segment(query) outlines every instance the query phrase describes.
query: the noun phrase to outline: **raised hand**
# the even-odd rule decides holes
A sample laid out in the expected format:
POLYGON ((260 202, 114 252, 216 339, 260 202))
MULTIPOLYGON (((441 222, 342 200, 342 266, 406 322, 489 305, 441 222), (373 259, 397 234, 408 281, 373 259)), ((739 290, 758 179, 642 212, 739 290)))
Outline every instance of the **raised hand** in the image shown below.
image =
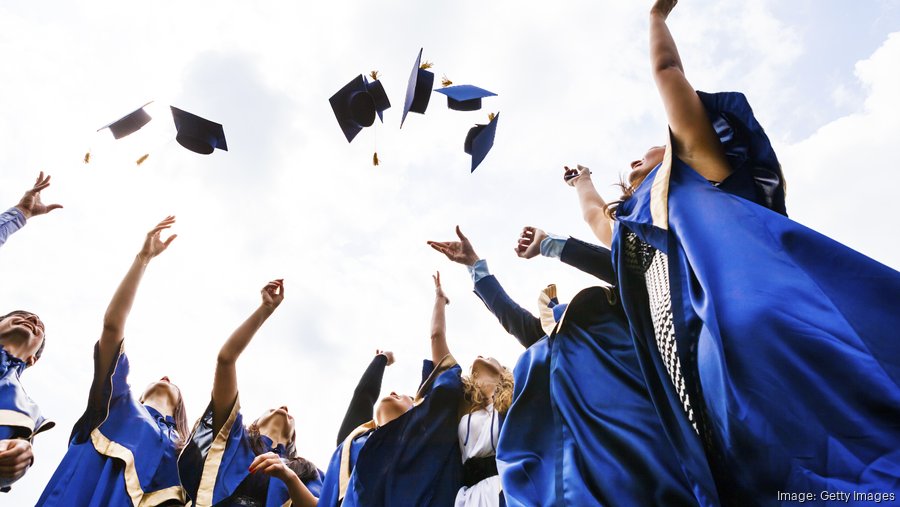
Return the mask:
POLYGON ((270 282, 261 290, 262 298, 262 305, 266 308, 273 311, 280 305, 284 298, 284 286, 283 279, 277 279, 270 282))
POLYGON ((435 287, 435 295, 436 299, 443 298, 445 302, 445 305, 449 305, 450 301, 444 293, 442 289, 440 278, 440 273, 436 271, 436 275, 432 275, 434 281, 435 287))
POLYGON ((663 19, 667 18, 670 13, 677 4, 677 0, 656 0, 650 10, 651 14, 660 15, 664 18, 663 19))
POLYGON ((173 234, 163 241, 160 236, 161 231, 168 229, 175 223, 175 216, 168 216, 156 225, 152 230, 148 232, 145 241, 141 250, 139 256, 145 263, 156 256, 165 251, 172 242, 177 236, 177 234, 173 234))
POLYGON ((7 440, 0 440, 0 484, 8 485, 22 477, 33 462, 33 455, 32 446, 30 442, 26 440, 16 439, 9 439, 7 440))
POLYGON ((523 228, 514 251, 520 258, 529 259, 540 255, 540 247, 541 243, 547 236, 546 232, 540 229, 531 226, 527 226, 523 228))
POLYGON ((586 167, 578 165, 574 169, 564 165, 564 180, 569 186, 573 186, 583 181, 590 181, 591 171, 586 167))
POLYGON ((64 207, 59 204, 54 204, 46 205, 42 203, 40 195, 41 191, 50 185, 50 175, 45 176, 42 170, 35 182, 34 186, 30 190, 26 191, 16 207, 22 212, 26 219, 47 213, 55 209, 64 207))
POLYGON ((463 235, 459 227, 460 226, 456 226, 456 233, 460 241, 443 242, 429 241, 426 243, 437 251, 443 254, 451 261, 470 266, 475 264, 479 258, 467 237, 463 235))
POLYGON ((393 352, 379 349, 376 350, 376 355, 383 355, 385 356, 387 360, 387 364, 385 365, 389 366, 392 365, 395 361, 393 352))

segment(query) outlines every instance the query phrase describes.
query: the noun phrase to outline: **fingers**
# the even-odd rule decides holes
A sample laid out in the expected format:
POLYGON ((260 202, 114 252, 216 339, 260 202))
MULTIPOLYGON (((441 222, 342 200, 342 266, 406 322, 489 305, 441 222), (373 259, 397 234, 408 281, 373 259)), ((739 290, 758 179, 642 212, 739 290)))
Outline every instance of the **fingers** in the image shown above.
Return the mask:
POLYGON ((439 271, 432 277, 434 278, 436 287, 440 287, 441 286, 440 275, 439 271))
POLYGON ((31 447, 27 442, 14 439, 0 441, 0 449, 4 449, 0 453, 0 464, 8 465, 16 460, 21 455, 30 451, 31 447))
POLYGON ((173 234, 163 242, 164 246, 167 247, 172 243, 177 236, 177 234, 173 234))
POLYGON ((435 250, 443 254, 447 255, 448 253, 447 247, 440 243, 432 242, 427 243, 435 250))
POLYGON ((252 473, 256 471, 262 464, 274 457, 280 461, 278 455, 272 452, 268 452, 263 454, 257 455, 253 461, 248 469, 248 471, 252 473))
POLYGON ((148 236, 156 234, 163 230, 171 227, 175 222, 175 216, 168 216, 163 220, 158 223, 149 233, 148 231, 148 236))

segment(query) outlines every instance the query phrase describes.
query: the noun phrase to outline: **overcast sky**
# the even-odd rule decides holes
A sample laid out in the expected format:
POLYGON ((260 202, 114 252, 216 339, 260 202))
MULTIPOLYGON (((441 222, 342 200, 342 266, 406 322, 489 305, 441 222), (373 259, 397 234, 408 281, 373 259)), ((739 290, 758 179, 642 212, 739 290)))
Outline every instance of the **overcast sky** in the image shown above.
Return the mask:
MULTIPOLYGON (((208 402, 215 356, 223 340, 259 304, 259 290, 270 278, 285 278, 287 298, 237 363, 241 398, 247 421, 271 406, 286 404, 297 418, 299 452, 325 469, 351 391, 376 348, 394 349, 398 362, 385 374, 385 391, 414 392, 423 358, 428 356, 433 271, 440 268, 449 298, 448 335, 453 353, 466 369, 476 355, 492 355, 511 368, 521 351, 473 294, 468 274, 425 246, 426 239, 449 240, 458 223, 514 298, 533 309, 541 287, 555 281, 564 301, 596 281, 550 259, 519 260, 512 252, 519 230, 527 224, 591 240, 579 213, 574 191, 561 182, 564 163, 591 166, 595 183, 608 199, 618 195, 611 185, 648 146, 662 143, 666 121, 648 69, 647 1, 509 2, 267 2, 211 1, 150 3, 54 0, 0 5, 0 119, 1 201, 12 207, 42 169, 54 177, 43 199, 66 207, 32 221, 0 250, 0 314, 19 307, 37 312, 46 323, 48 345, 43 359, 23 377, 29 392, 58 427, 36 439, 34 468, 3 499, 4 505, 32 505, 64 453, 70 428, 84 408, 91 379, 91 355, 108 301, 151 227, 168 214, 176 214, 178 240, 148 268, 125 333, 135 390, 166 374, 183 389, 192 424, 208 402), (449 112, 444 96, 434 93, 425 116, 414 114, 398 129, 407 79, 420 46, 437 76, 495 91, 479 112, 449 112), (384 120, 348 144, 333 117, 327 98, 356 75, 378 69, 392 104, 384 120), (202 157, 176 144, 169 104, 224 124, 229 150, 202 157), (473 174, 461 146, 469 127, 502 110, 494 149, 473 174), (122 141, 96 129, 150 100, 153 122, 122 141), (370 165, 376 146, 382 165, 370 165), (133 162, 146 152, 151 156, 139 167, 133 162)), ((777 149, 788 181, 788 210, 792 217, 896 269, 900 264, 900 233, 891 218, 900 215, 896 161, 900 109, 900 1, 681 1, 670 21, 691 84, 704 91, 743 90, 777 149)))

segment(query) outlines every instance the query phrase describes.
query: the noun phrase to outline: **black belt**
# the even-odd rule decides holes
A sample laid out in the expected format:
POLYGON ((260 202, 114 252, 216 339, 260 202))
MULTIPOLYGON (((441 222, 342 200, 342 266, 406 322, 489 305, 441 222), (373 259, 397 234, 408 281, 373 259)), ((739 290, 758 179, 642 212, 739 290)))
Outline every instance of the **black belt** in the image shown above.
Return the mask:
POLYGON ((485 479, 498 475, 498 471, 495 456, 487 456, 489 457, 469 458, 463 465, 463 482, 466 487, 470 487, 485 479))

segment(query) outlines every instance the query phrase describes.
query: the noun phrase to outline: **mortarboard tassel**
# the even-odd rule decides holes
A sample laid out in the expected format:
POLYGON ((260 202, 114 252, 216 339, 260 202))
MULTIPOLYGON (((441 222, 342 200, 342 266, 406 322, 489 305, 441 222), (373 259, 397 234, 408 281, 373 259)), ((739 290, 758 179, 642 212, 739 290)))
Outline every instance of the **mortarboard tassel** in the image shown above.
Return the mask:
POLYGON ((421 63, 419 68, 425 70, 429 69, 433 67, 433 63, 428 61, 424 61, 426 62, 421 63))
POLYGON ((442 78, 442 79, 441 83, 443 87, 448 87, 452 85, 453 83, 450 79, 449 80, 445 74, 442 78))
POLYGON ((489 113, 488 116, 489 121, 493 121, 495 119, 496 115, 495 113, 489 113))
POLYGON ((136 160, 136 165, 140 165, 144 162, 146 161, 149 156, 149 154, 145 154, 136 160))
POLYGON ((85 154, 83 159, 83 163, 86 164, 90 163, 91 153, 89 149, 85 154))
POLYGON ((376 151, 373 155, 373 166, 378 166, 380 163, 377 152, 376 151))
POLYGON ((370 76, 372 80, 378 80, 380 76, 379 72, 376 70, 374 70, 370 72, 369 76, 370 76))

